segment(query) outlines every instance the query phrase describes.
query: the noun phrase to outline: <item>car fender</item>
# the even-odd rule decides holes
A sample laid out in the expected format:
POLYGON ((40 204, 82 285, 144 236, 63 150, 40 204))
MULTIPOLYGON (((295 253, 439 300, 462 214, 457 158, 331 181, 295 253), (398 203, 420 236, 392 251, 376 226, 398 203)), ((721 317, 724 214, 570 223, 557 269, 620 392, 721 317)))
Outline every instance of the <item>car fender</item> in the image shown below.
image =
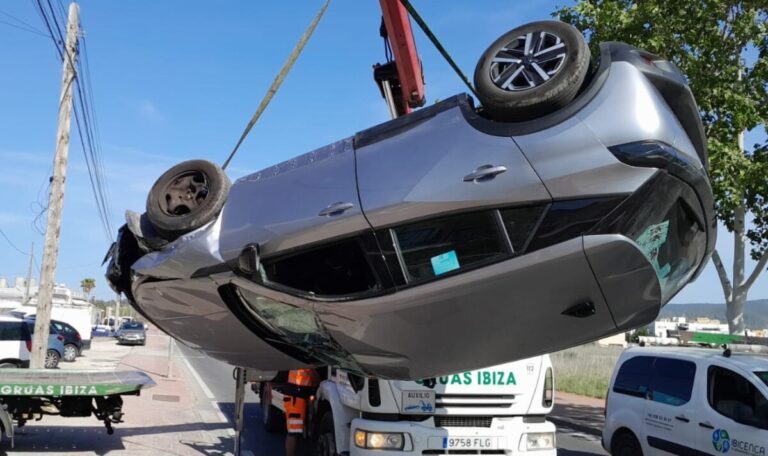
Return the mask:
MULTIPOLYGON (((357 415, 354 409, 348 407, 343 404, 336 384, 328 380, 321 382, 317 392, 317 400, 319 405, 323 400, 329 404, 334 422, 334 427, 337 450, 340 454, 349 451, 350 439, 350 431, 348 425, 357 415)), ((316 418, 320 419, 319 414, 316 418)))
POLYGON ((636 437, 646 451, 644 421, 643 422, 644 404, 640 403, 640 407, 633 407, 633 404, 624 401, 620 404, 614 402, 609 405, 609 410, 615 410, 607 414, 603 434, 603 442, 606 449, 610 449, 611 442, 613 437, 619 429, 625 428, 631 431, 636 437), (638 413, 637 409, 641 410, 638 413))

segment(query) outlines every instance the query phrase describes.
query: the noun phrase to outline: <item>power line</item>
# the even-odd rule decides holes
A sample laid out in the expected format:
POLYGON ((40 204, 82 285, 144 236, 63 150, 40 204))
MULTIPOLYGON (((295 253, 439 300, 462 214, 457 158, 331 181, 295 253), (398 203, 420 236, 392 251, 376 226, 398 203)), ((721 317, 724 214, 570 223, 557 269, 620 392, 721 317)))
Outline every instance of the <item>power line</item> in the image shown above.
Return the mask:
POLYGON ((8 25, 9 26, 26 32, 48 38, 48 35, 33 29, 29 29, 6 21, 0 20, 0 24, 8 25))
POLYGON ((25 256, 31 255, 27 252, 22 251, 22 250, 15 245, 5 233, 1 228, 0 230, 0 234, 8 243, 11 247, 21 254, 25 256))
POLYGON ((10 14, 2 10, 0 10, 0 14, 1 14, 11 19, 12 19, 23 26, 33 31, 43 35, 45 34, 41 31, 37 29, 32 25, 22 20, 17 17, 10 14))

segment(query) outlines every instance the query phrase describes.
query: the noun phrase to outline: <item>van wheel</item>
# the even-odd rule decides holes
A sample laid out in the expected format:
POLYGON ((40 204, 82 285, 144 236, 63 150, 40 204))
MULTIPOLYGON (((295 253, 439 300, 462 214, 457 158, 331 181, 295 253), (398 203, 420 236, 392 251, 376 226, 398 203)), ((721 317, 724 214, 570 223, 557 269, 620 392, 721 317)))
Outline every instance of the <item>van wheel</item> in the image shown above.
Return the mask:
POLYGON ((619 432, 614 435, 611 446, 611 456, 642 456, 642 449, 638 440, 631 432, 625 430, 619 432))
POLYGON ((323 416, 320 422, 316 446, 316 450, 314 454, 318 456, 338 456, 336 448, 334 423, 333 420, 333 416, 331 412, 326 412, 323 416))
POLYGON ((590 51, 583 36, 575 27, 560 21, 537 21, 511 30, 498 39, 483 53, 475 69, 474 78, 477 94, 486 115, 494 121, 521 121, 533 119, 555 111, 566 106, 576 96, 584 81, 590 65, 590 51))
POLYGON ((271 405, 271 389, 267 383, 262 388, 260 396, 260 404, 262 411, 262 421, 266 431, 270 433, 277 433, 285 430, 284 414, 277 408, 271 405))
POLYGON ((172 241, 184 234, 199 228, 214 219, 223 207, 231 184, 229 178, 219 166, 206 160, 189 160, 181 163, 173 167, 160 176, 149 192, 146 205, 147 218, 165 240, 172 241))

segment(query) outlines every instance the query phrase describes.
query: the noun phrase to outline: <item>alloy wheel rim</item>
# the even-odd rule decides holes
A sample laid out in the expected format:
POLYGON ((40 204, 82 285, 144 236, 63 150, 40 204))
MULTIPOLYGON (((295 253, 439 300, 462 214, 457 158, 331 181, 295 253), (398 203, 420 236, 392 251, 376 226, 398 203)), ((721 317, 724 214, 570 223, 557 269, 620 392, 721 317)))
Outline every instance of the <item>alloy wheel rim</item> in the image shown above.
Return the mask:
POLYGON ((164 185, 160 197, 160 207, 163 213, 170 216, 182 216, 194 212, 199 206, 203 204, 209 193, 209 183, 206 175, 199 171, 189 171, 181 173, 164 185))
POLYGON ((56 360, 56 358, 54 354, 49 352, 46 356, 45 365, 46 367, 50 368, 54 367, 56 360))
POLYGON ((65 360, 70 361, 74 360, 76 357, 76 351, 75 347, 70 346, 66 346, 65 349, 64 356, 65 360))
POLYGON ((514 92, 528 90, 538 87, 547 82, 557 75, 563 67, 568 54, 568 49, 564 41, 558 36, 550 32, 542 31, 535 31, 520 36, 500 49, 491 61, 490 70, 490 76, 493 83, 502 90, 514 92))

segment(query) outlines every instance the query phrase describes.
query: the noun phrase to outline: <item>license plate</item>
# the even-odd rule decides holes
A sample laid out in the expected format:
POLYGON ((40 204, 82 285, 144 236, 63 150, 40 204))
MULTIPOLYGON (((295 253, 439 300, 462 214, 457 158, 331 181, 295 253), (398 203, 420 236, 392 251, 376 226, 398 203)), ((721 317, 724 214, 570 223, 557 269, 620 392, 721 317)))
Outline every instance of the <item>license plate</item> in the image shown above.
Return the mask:
POLYGON ((410 414, 432 414, 435 410, 435 395, 434 391, 403 391, 402 393, 403 413, 410 414))
POLYGON ((498 437, 443 437, 443 449, 498 449, 498 437))

